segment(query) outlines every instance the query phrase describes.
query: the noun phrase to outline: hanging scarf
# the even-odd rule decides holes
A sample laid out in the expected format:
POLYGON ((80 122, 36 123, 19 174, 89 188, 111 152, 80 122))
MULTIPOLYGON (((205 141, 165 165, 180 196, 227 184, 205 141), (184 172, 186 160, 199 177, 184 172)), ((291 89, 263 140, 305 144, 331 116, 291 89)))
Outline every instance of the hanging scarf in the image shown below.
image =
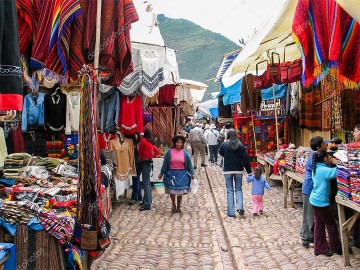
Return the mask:
POLYGON ((299 45, 303 60, 303 74, 302 78, 304 86, 309 86, 312 82, 318 83, 328 73, 331 68, 335 68, 339 70, 339 79, 347 84, 348 87, 355 87, 360 80, 360 45, 358 41, 360 37, 360 25, 352 18, 333 0, 315 1, 317 0, 299 0, 296 9, 292 27, 294 39, 299 45))
POLYGON ((16 2, 12 0, 2 0, 0 3, 0 73, 0 110, 16 110, 21 111, 23 106, 22 85, 22 73, 20 57, 20 53, 17 22, 16 6, 16 2))

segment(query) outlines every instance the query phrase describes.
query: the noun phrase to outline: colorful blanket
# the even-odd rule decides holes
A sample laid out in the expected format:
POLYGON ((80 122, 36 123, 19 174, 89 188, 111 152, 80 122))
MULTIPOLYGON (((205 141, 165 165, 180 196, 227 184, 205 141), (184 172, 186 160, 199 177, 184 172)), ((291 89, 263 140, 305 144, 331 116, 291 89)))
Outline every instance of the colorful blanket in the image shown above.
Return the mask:
POLYGON ((305 86, 309 86, 313 82, 317 83, 328 73, 331 68, 335 68, 339 70, 339 79, 344 82, 349 88, 355 87, 360 80, 360 44, 358 41, 360 38, 360 24, 352 18, 333 0, 325 0, 321 1, 313 0, 299 0, 296 9, 292 27, 294 38, 299 45, 302 54, 303 62, 303 75, 302 79, 305 86))
POLYGON ((300 128, 306 128, 310 130, 322 130, 322 107, 321 103, 317 105, 315 105, 321 101, 321 96, 320 89, 311 87, 309 88, 303 89, 303 95, 301 99, 300 123, 300 128))

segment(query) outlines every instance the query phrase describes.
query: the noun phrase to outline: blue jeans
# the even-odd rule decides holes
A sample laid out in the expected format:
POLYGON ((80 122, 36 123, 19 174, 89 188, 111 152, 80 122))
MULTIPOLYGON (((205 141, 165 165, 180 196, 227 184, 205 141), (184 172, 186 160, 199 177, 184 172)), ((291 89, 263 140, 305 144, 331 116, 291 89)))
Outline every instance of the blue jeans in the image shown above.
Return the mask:
POLYGON ((218 145, 209 145, 210 157, 210 162, 212 163, 217 162, 218 152, 218 145))
POLYGON ((230 216, 234 216, 235 214, 234 193, 234 181, 235 183, 236 205, 236 210, 243 210, 243 203, 242 182, 242 174, 225 174, 226 187, 227 191, 227 215, 230 216))
POLYGON ((141 185, 140 178, 142 171, 142 166, 140 165, 141 166, 136 166, 137 176, 133 176, 132 179, 133 184, 132 185, 133 189, 132 193, 131 200, 140 201, 142 200, 141 185))
POLYGON ((310 204, 309 199, 310 195, 302 194, 303 202, 303 224, 301 230, 301 240, 307 243, 313 243, 314 241, 314 235, 313 231, 314 227, 314 215, 313 206, 310 204))
POLYGON ((143 164, 142 165, 142 179, 144 191, 143 204, 142 208, 151 208, 152 202, 152 196, 151 187, 150 176, 152 165, 151 163, 145 163, 143 164))

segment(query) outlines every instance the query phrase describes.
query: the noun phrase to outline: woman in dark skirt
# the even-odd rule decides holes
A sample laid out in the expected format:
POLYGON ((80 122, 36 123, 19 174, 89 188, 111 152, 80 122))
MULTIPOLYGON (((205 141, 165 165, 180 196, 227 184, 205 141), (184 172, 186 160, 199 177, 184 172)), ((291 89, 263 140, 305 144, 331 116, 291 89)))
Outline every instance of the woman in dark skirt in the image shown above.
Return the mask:
POLYGON ((183 149, 186 138, 180 135, 177 135, 172 138, 173 147, 166 152, 160 174, 157 178, 162 179, 164 175, 165 192, 170 195, 172 203, 172 213, 181 212, 181 206, 182 196, 190 191, 190 185, 191 179, 194 179, 194 171, 190 156, 188 152, 183 149), (177 195, 177 199, 175 198, 177 195))

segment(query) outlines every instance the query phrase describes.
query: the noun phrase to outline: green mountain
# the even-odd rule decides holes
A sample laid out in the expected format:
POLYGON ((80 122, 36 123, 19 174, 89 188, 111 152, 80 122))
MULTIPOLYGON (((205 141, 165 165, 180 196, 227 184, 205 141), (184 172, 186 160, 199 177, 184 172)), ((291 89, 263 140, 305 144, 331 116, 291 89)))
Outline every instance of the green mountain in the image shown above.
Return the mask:
POLYGON ((202 82, 210 86, 204 96, 203 101, 211 99, 211 95, 207 93, 219 91, 219 84, 214 82, 213 78, 214 78, 224 55, 225 54, 235 50, 239 49, 239 46, 227 38, 217 33, 207 30, 192 22, 184 19, 175 19, 169 18, 162 14, 158 14, 159 27, 166 46, 176 50, 176 54, 181 78, 194 80, 202 82))

